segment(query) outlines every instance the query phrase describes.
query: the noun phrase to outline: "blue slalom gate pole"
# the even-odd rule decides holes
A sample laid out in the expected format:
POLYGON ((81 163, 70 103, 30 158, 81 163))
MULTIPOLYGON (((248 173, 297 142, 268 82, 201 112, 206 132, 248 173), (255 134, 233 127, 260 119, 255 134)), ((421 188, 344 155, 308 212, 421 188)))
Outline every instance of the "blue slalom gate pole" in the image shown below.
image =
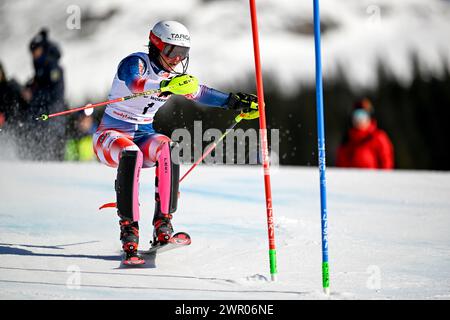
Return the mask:
POLYGON ((320 192, 321 214, 322 255, 322 282, 324 293, 330 295, 329 278, 328 244, 328 223, 326 199, 326 163, 324 119, 323 96, 322 71, 321 54, 321 40, 320 21, 319 0, 313 0, 314 24, 315 54, 316 88, 317 127, 318 133, 318 163, 320 178, 320 192))

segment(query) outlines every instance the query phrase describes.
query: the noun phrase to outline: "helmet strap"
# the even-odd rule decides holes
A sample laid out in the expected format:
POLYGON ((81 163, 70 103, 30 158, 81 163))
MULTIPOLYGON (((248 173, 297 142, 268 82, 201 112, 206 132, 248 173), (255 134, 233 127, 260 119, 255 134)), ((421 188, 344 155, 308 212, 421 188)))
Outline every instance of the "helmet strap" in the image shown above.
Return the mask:
POLYGON ((167 61, 164 58, 158 48, 150 42, 149 42, 148 46, 148 50, 149 50, 148 54, 151 59, 158 67, 159 68, 165 71, 170 73, 179 75, 182 74, 186 74, 188 68, 189 62, 189 56, 188 56, 183 60, 180 63, 182 64, 183 70, 181 73, 175 70, 169 66, 169 70, 165 69, 160 60, 161 59, 168 65, 167 61))
POLYGON ((162 68, 166 71, 170 73, 179 75, 186 74, 189 63, 189 56, 188 56, 183 60, 180 62, 183 68, 182 72, 179 72, 170 67, 169 65, 160 52, 159 54, 159 58, 162 59, 169 68, 169 70, 168 70, 162 66, 161 62, 157 59, 159 64, 161 64, 162 68))

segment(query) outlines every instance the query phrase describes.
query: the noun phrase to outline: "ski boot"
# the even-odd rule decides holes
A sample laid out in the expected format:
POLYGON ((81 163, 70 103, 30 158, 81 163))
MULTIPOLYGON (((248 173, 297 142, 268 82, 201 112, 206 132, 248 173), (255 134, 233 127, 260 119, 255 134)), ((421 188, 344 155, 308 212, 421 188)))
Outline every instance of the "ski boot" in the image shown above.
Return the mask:
POLYGON ((153 238, 153 243, 151 244, 155 245, 159 243, 164 244, 168 242, 172 236, 173 232, 173 228, 171 223, 172 215, 170 214, 165 214, 159 213, 161 214, 155 215, 153 222, 154 227, 153 238))
POLYGON ((121 231, 120 235, 120 239, 122 242, 122 248, 125 254, 125 257, 123 261, 124 264, 129 265, 143 264, 145 262, 138 254, 139 233, 139 229, 138 222, 133 222, 127 219, 121 219, 119 222, 121 231))
POLYGON ((171 142, 169 138, 165 137, 160 146, 161 150, 156 163, 155 178, 155 208, 153 222, 154 228, 152 246, 167 244, 172 237, 173 232, 173 228, 171 223, 172 215, 177 209, 179 186, 179 160, 177 157, 177 152, 172 152, 178 145, 176 142, 171 142))

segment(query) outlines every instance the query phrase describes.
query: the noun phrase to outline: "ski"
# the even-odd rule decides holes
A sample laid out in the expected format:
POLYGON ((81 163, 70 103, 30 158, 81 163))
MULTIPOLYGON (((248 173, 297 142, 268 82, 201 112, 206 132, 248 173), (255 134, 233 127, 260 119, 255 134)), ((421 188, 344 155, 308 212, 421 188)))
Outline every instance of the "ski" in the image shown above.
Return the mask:
POLYGON ((168 240, 168 242, 163 244, 159 243, 159 242, 151 246, 149 250, 140 252, 142 254, 149 254, 165 252, 171 250, 179 248, 190 245, 191 244, 191 240, 190 235, 184 232, 179 232, 175 234, 168 240))
POLYGON ((123 260, 122 259, 122 264, 126 266, 135 266, 145 264, 145 260, 143 258, 136 254, 130 255, 126 255, 125 253, 125 256, 123 260))

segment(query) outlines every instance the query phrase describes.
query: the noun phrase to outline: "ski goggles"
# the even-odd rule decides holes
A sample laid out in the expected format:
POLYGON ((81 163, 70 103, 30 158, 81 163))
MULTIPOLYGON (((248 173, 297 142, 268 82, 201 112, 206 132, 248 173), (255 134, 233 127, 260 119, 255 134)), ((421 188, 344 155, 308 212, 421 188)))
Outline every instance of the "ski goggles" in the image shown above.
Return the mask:
POLYGON ((174 59, 174 58, 178 57, 182 60, 183 60, 188 56, 190 47, 186 47, 169 44, 165 44, 165 45, 162 51, 163 54, 170 59, 174 59))

